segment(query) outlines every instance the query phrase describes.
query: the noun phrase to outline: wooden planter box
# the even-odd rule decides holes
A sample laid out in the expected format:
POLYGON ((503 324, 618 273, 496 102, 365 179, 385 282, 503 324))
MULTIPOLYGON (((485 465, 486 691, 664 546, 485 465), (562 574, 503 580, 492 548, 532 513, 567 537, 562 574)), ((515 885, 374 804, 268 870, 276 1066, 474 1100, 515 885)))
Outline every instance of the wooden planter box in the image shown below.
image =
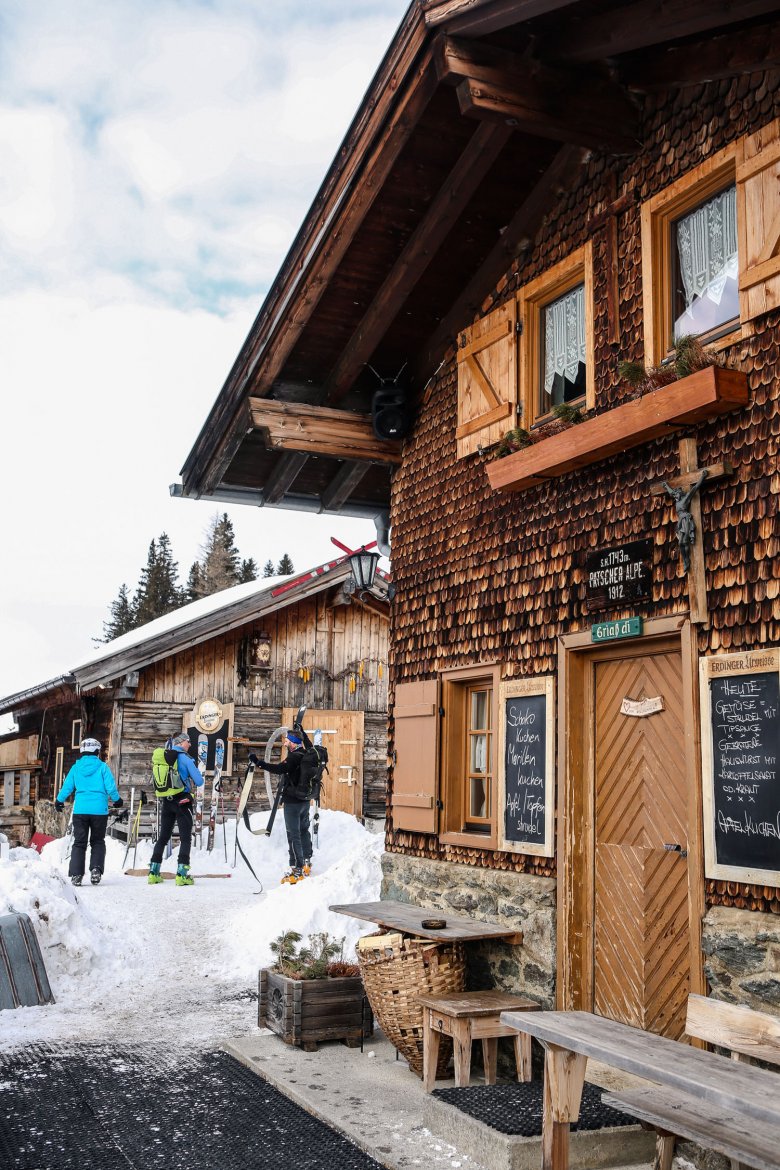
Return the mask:
POLYGON ((673 429, 726 413, 746 405, 748 401, 747 375, 740 371, 715 367, 709 367, 583 422, 570 426, 564 431, 523 450, 489 463, 486 469, 491 487, 497 491, 521 491, 566 473, 598 462, 660 436, 668 435, 673 429))
POLYGON ((349 1048, 361 1046, 363 1038, 373 1033, 373 1015, 360 977, 345 977, 309 980, 296 980, 269 969, 259 971, 259 996, 258 1027, 268 1027, 287 1043, 311 1051, 316 1050, 318 1042, 324 1040, 343 1040, 349 1048))

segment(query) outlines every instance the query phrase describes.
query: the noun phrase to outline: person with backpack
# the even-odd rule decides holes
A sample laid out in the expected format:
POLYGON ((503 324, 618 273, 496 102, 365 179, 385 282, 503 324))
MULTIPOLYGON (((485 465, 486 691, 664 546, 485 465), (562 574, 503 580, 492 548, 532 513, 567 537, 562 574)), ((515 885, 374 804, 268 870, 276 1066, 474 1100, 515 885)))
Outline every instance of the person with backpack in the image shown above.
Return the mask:
POLYGON ((327 762, 327 748, 313 745, 300 723, 295 725, 292 731, 287 733, 284 742, 287 752, 285 759, 278 763, 260 762, 257 756, 250 756, 250 760, 270 772, 283 776, 282 803, 288 842, 290 870, 281 878, 282 884, 295 884, 310 875, 312 866, 312 843, 309 817, 310 801, 317 798, 323 770, 327 762))
POLYGON ((84 875, 87 844, 90 843, 90 878, 93 885, 100 884, 104 869, 106 852, 105 838, 108 819, 109 799, 115 808, 121 808, 123 804, 112 773, 106 764, 100 760, 101 743, 93 738, 86 738, 80 743, 80 757, 69 771, 55 799, 55 807, 59 813, 63 809, 65 800, 75 791, 73 811, 73 842, 68 872, 73 886, 80 886, 84 875))
POLYGON ((193 822, 193 797, 196 789, 202 785, 203 779, 193 759, 189 754, 190 740, 188 733, 184 732, 171 739, 169 748, 159 748, 154 751, 152 759, 152 772, 155 795, 161 803, 160 832, 152 854, 148 878, 148 884, 159 884, 164 880, 160 871, 165 849, 172 836, 174 825, 178 825, 179 837, 178 865, 175 881, 177 886, 190 886, 195 883, 190 873, 190 858, 193 822))

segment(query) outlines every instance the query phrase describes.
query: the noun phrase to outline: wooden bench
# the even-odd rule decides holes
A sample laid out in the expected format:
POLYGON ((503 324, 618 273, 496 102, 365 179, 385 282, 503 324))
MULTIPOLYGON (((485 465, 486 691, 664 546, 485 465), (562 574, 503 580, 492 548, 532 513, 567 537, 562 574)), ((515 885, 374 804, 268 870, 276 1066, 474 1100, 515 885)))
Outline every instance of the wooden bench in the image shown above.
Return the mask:
POLYGON ((416 998, 424 1008, 423 1031, 423 1083, 426 1093, 434 1088, 441 1036, 452 1037, 454 1053, 455 1085, 459 1087, 468 1085, 470 1080, 471 1047, 473 1040, 481 1040, 486 1084, 496 1084, 498 1037, 513 1038, 518 1081, 531 1081, 531 1037, 500 1023, 501 1011, 538 1011, 540 1005, 524 997, 495 990, 472 992, 455 992, 438 995, 422 994, 416 998))
MULTIPOLYGON (((604 1102, 635 1116, 644 1124, 657 1130, 655 1170, 671 1170, 676 1138, 684 1138, 730 1157, 733 1170, 776 1170, 780 1163, 780 1084, 778 1080, 778 1124, 764 1120, 748 1119, 739 1110, 729 1110, 698 1097, 656 1086, 604 1094, 604 1102)), ((688 999, 686 1025, 688 1036, 729 1051, 734 1061, 750 1062, 753 1058, 780 1066, 780 1019, 745 1006, 730 1004, 693 994, 688 999)))

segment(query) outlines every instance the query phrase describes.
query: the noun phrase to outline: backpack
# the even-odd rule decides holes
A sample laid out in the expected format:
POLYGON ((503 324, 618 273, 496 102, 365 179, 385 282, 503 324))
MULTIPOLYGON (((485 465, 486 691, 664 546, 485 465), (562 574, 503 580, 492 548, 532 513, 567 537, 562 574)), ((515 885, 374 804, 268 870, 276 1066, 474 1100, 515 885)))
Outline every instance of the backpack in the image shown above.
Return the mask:
POLYGON ((156 748, 152 755, 152 776, 155 796, 159 799, 179 794, 184 791, 184 786, 179 775, 178 766, 178 752, 172 749, 156 748))
POLYGON ((296 778, 288 777, 284 793, 299 801, 308 801, 319 798, 323 772, 327 770, 328 752, 324 746, 315 745, 304 751, 296 778))

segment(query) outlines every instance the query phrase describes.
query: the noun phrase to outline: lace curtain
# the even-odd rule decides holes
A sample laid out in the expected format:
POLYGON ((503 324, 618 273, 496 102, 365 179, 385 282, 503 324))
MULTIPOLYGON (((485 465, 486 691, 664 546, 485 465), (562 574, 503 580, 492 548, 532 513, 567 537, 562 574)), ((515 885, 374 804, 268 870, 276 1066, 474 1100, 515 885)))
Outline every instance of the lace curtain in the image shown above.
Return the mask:
POLYGON ((557 300, 544 307, 544 391, 550 396, 556 374, 562 375, 571 383, 575 382, 580 364, 586 361, 584 285, 579 285, 557 300))
POLYGON ((696 297, 705 297, 719 305, 728 279, 736 280, 738 275, 738 263, 736 221, 736 188, 732 186, 677 222, 677 246, 686 307, 690 307, 696 297))

